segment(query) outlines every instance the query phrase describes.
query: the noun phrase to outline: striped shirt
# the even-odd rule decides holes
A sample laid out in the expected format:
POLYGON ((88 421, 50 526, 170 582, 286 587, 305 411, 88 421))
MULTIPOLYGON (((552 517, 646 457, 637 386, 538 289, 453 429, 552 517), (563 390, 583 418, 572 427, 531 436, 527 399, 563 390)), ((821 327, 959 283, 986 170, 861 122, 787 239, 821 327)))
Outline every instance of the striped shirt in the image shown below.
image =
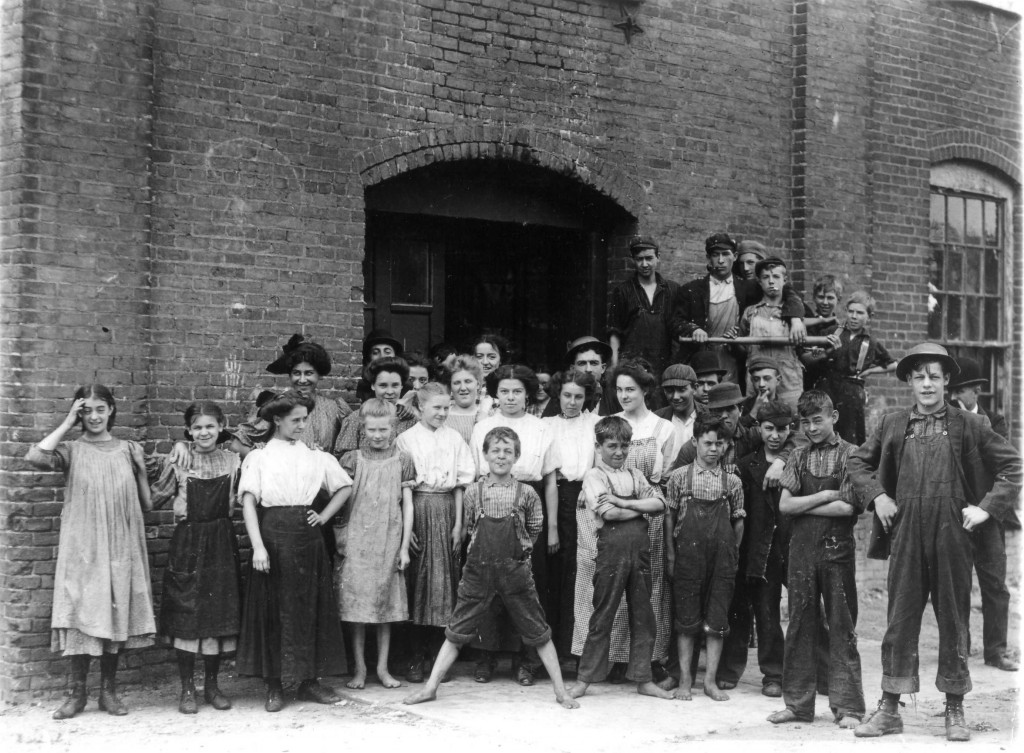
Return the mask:
POLYGON ((519 484, 510 475, 506 481, 496 482, 485 479, 480 483, 473 483, 467 486, 463 499, 465 524, 471 546, 475 539, 478 521, 482 517, 501 519, 515 514, 514 522, 516 533, 525 555, 532 551, 533 545, 543 526, 543 512, 539 496, 533 488, 525 484, 519 484), (479 495, 483 486, 483 500, 479 495))

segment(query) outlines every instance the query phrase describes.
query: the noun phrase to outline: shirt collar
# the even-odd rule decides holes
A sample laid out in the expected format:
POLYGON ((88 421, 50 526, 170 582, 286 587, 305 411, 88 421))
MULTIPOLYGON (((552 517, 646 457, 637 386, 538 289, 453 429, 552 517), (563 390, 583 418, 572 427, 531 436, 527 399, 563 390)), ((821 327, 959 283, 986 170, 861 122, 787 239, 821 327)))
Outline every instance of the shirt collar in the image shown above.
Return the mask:
POLYGON ((485 480, 485 487, 499 487, 510 486, 514 485, 515 481, 514 477, 510 475, 503 481, 492 481, 488 476, 485 480))
POLYGON ((697 474, 710 474, 715 477, 721 476, 722 468, 721 463, 717 464, 714 468, 710 469, 704 467, 695 460, 694 463, 695 470, 697 474))
POLYGON ((831 439, 816 445, 810 445, 810 448, 815 450, 824 449, 827 447, 836 447, 839 443, 840 437, 838 433, 834 431, 831 439))
POLYGON ((709 275, 710 285, 719 287, 727 285, 733 285, 733 277, 731 274, 727 279, 719 281, 714 275, 709 275))
POLYGON ((595 466, 604 470, 608 472, 614 473, 621 472, 627 472, 625 466, 618 468, 613 468, 602 460, 599 455, 595 459, 595 466))
POLYGON ((937 420, 946 418, 947 408, 945 403, 940 410, 934 413, 925 415, 925 414, 920 413, 916 405, 912 407, 911 416, 911 420, 923 420, 930 419, 937 420))

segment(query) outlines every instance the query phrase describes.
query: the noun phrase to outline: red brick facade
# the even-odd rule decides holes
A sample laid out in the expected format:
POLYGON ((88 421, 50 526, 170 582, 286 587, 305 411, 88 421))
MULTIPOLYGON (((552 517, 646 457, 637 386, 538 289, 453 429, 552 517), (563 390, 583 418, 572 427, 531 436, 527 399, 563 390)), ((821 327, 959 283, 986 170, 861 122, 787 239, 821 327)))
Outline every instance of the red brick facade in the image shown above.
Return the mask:
MULTIPOLYGON (((609 279, 625 275, 625 237, 637 231, 660 240, 666 275, 683 282, 704 271, 703 237, 718 230, 757 239, 789 258, 799 287, 828 271, 871 290, 880 302, 875 331, 896 355, 926 336, 930 166, 952 159, 992 171, 1014 187, 1012 336, 1021 339, 1020 18, 974 3, 880 0, 844 3, 647 0, 622 4, 644 29, 628 42, 619 28, 620 4, 611 0, 216 0, 4 0, 0 68, 0 204, 3 308, 0 452, 0 693, 7 699, 64 686, 64 667, 48 650, 49 607, 63 480, 28 468, 22 457, 63 417, 75 384, 101 380, 121 398, 118 433, 162 451, 180 434, 181 410, 191 399, 216 398, 238 419, 251 388, 274 384, 263 369, 290 333, 302 331, 326 345, 336 364, 326 387, 352 396, 363 326, 364 190, 434 163, 514 161, 556 174, 617 205, 625 218, 605 238, 609 279)), ((169 512, 148 516, 154 583, 158 590, 170 527, 169 512)), ((874 416, 905 399, 905 390, 891 380, 872 387, 874 416)), ((1020 405, 1020 351, 1014 349, 1007 402, 1015 418, 1020 405)), ((159 650, 130 657, 132 670, 166 658, 159 650)), ((880 570, 868 569, 861 581, 876 587, 880 570)))

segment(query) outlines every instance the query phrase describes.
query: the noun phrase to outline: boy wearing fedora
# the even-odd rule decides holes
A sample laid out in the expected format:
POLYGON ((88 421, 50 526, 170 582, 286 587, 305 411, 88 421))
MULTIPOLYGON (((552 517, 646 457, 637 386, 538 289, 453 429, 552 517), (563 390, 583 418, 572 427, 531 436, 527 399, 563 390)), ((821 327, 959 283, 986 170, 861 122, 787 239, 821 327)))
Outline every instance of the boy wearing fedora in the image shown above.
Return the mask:
POLYGON ((900 695, 920 690, 918 648, 922 615, 930 595, 939 631, 938 690, 946 694, 946 740, 963 742, 971 738, 963 712, 963 696, 972 689, 968 662, 972 548, 969 534, 990 519, 1004 520, 1021 491, 1021 460, 1015 449, 977 416, 943 400, 951 377, 959 373, 959 366, 941 345, 928 342, 913 347, 897 364, 896 377, 910 384, 914 406, 885 415, 870 438, 849 457, 848 470, 859 496, 875 512, 868 557, 890 559, 887 579, 888 621, 882 645, 882 698, 877 708, 853 733, 858 737, 873 737, 902 732, 904 726, 898 710, 900 695))
MULTIPOLYGON (((984 662, 1003 671, 1018 671, 1018 663, 1007 655, 1007 640, 1010 596, 1006 584, 1006 568, 1005 527, 1002 521, 991 519, 970 533, 976 570, 982 601, 984 662)), ((1007 422, 1001 415, 984 409, 978 402, 982 388, 989 382, 982 374, 980 363, 973 359, 964 357, 957 359, 961 372, 949 382, 950 403, 980 416, 987 417, 993 430, 1005 439, 1009 439, 1007 422)), ((1018 521, 1012 509, 1006 520, 1011 526, 1018 521)))

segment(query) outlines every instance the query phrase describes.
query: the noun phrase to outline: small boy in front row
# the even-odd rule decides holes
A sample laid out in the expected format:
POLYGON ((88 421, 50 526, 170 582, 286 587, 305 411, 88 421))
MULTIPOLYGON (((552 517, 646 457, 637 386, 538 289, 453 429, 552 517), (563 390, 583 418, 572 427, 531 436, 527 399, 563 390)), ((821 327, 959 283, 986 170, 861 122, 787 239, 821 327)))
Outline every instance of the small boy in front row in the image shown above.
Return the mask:
POLYGON ((781 480, 780 512, 793 518, 788 567, 789 621, 785 643, 782 694, 786 708, 767 717, 771 723, 813 722, 816 688, 827 688, 834 720, 842 729, 854 729, 865 713, 860 659, 856 643, 857 604, 854 526, 863 509, 847 471, 847 460, 856 447, 838 436, 834 428, 839 416, 827 394, 816 389, 803 393, 798 402, 800 427, 810 443, 792 451, 781 480), (828 664, 818 667, 817 656, 827 650, 828 664), (827 636, 827 646, 818 646, 827 636))
POLYGON ((490 471, 485 479, 468 487, 463 498, 466 532, 470 540, 456 604, 445 632, 446 639, 439 652, 424 688, 406 697, 403 703, 412 704, 435 700, 439 685, 457 658, 460 647, 476 639, 478 624, 489 617, 495 596, 500 598, 524 643, 537 647, 538 654, 554 685, 556 699, 564 708, 573 709, 580 707, 564 686, 557 655, 533 579, 531 564, 532 547, 544 523, 540 498, 532 488, 515 480, 510 473, 521 452, 520 438, 511 428, 497 426, 485 435, 482 449, 490 471))
POLYGON ((593 584, 593 611, 577 672, 578 682, 569 689, 574 699, 583 696, 591 683, 604 681, 609 673, 609 652, 611 632, 615 615, 624 595, 628 606, 630 645, 627 679, 637 682, 637 693, 670 700, 673 694, 654 684, 651 665, 656 633, 655 615, 651 602, 651 551, 646 514, 656 515, 664 513, 665 503, 660 489, 651 485, 639 470, 623 468, 632 439, 632 426, 620 416, 607 416, 595 425, 597 463, 584 474, 581 494, 597 526, 597 551, 593 584))
MULTIPOLYGON (((667 569, 673 573, 674 619, 679 657, 691 657, 698 634, 705 633, 707 654, 704 694, 716 701, 726 701, 730 697, 717 684, 717 673, 723 650, 724 638, 729 631, 728 618, 738 560, 738 548, 743 536, 744 500, 740 479, 719 463, 725 441, 729 434, 720 416, 700 414, 695 421, 692 441, 697 449, 694 462, 676 469, 668 480, 666 530, 673 530, 673 546, 669 548, 667 569)), ((690 701, 693 675, 689 661, 680 661, 680 683, 673 696, 678 699, 690 701)))

